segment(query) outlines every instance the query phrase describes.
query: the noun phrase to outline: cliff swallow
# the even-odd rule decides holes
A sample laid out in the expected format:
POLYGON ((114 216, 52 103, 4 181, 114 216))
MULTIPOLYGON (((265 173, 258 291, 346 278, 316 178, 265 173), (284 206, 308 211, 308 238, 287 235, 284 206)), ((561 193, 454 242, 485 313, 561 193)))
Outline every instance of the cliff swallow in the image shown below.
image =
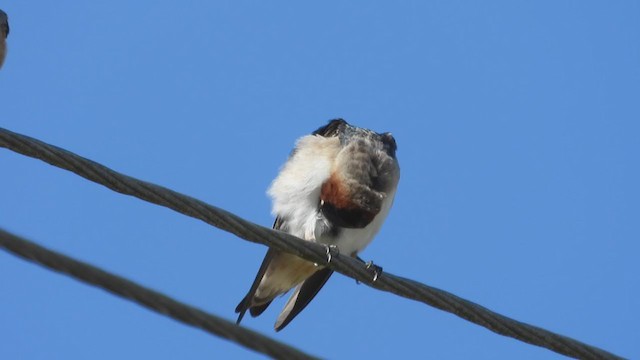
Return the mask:
POLYGON ((6 39, 9 35, 9 31, 8 16, 4 11, 0 10, 0 68, 2 68, 6 54, 6 39))
MULTIPOLYGON (((326 245, 330 257, 329 247, 337 248, 338 253, 355 257, 368 245, 379 230, 391 207, 399 179, 399 167, 396 157, 396 141, 390 133, 379 133, 350 125, 342 119, 335 119, 311 134, 298 139, 295 148, 267 192, 273 200, 272 212, 276 217, 273 228, 296 236, 304 240, 326 245)), ((283 295, 295 286, 295 290, 275 322, 275 331, 281 330, 308 305, 333 273, 331 269, 312 263, 287 253, 269 249, 250 289, 234 311, 239 314, 237 324, 241 321, 247 309, 254 318, 261 314, 270 304, 275 297, 283 295)))

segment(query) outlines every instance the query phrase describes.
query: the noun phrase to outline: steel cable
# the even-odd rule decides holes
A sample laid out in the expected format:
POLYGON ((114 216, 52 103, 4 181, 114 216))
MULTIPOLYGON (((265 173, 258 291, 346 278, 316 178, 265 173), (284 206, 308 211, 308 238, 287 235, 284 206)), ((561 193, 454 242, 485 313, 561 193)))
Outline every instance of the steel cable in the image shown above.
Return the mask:
POLYGON ((202 329, 207 332, 234 342, 253 350, 278 359, 317 359, 312 356, 253 331, 239 326, 226 320, 175 300, 165 295, 137 284, 131 281, 98 268, 45 248, 32 242, 0 229, 0 247, 13 254, 58 272, 63 273, 87 283, 101 288, 119 296, 137 303, 145 307, 184 323, 202 329))
POLYGON ((330 263, 327 263, 326 249, 321 245, 302 240, 288 234, 263 227, 243 219, 229 212, 172 190, 119 173, 93 161, 86 159, 68 151, 29 137, 0 128, 0 146, 24 155, 42 160, 50 164, 73 172, 87 179, 107 187, 115 191, 166 207, 195 218, 249 241, 266 245, 273 248, 293 254, 310 261, 328 266, 334 270, 377 289, 393 293, 406 298, 415 300, 448 312, 502 335, 511 337, 527 343, 543 347, 571 357, 585 359, 621 359, 619 357, 606 351, 565 336, 503 316, 479 305, 442 290, 384 272, 374 282, 371 270, 358 260, 337 254, 333 255, 330 263))

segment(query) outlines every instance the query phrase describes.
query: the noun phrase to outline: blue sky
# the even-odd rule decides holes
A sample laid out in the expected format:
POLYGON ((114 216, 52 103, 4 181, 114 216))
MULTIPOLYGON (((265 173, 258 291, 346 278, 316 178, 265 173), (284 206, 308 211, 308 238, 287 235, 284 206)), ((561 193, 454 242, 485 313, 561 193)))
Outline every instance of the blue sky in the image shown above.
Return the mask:
MULTIPOLYGON (((394 208, 380 234, 362 255, 393 273, 445 289, 503 314, 590 343, 626 357, 640 358, 639 287, 640 151, 640 4, 636 2, 544 1, 325 2, 321 5, 240 1, 109 1, 0 2, 10 18, 9 55, 0 74, 0 125, 62 147, 130 175, 186 193, 268 227, 273 220, 265 191, 297 139, 333 118, 342 117, 356 125, 395 134, 402 174, 394 208)), ((67 172, 0 149, 0 227, 116 273, 233 321, 235 307, 250 285, 266 250, 195 220, 106 189, 67 172)), ((256 358, 255 353, 168 319, 109 294, 0 252, 0 358, 41 359, 186 358, 256 358)), ((300 316, 279 334, 271 330, 284 298, 257 319, 245 318, 244 325, 326 358, 379 358, 494 359, 498 358, 555 359, 560 355, 498 335, 439 310, 369 288, 337 274, 300 316)))

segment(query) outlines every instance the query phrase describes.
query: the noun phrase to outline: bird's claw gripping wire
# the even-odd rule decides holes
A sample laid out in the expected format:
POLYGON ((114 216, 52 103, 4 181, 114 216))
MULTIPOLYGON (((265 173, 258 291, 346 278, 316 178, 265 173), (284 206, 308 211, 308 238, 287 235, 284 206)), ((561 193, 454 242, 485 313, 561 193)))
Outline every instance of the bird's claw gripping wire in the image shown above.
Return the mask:
MULTIPOLYGON (((371 270, 372 268, 373 273, 373 277, 372 281, 375 282, 379 277, 382 274, 383 268, 379 266, 374 264, 372 260, 367 262, 365 261, 361 258, 357 256, 356 255, 356 259, 363 263, 366 267, 366 269, 371 270)), ((359 284, 361 282, 356 279, 356 283, 359 284)))
MULTIPOLYGON (((339 254, 339 250, 337 246, 332 244, 331 245, 327 244, 323 244, 323 245, 325 248, 327 259, 327 263, 329 263, 331 262, 333 257, 332 253, 339 254)), ((318 263, 314 263, 315 266, 319 266, 319 264, 318 263)))
POLYGON ((337 246, 335 245, 324 244, 325 250, 326 248, 327 263, 330 263, 332 259, 332 251, 336 253, 337 254, 339 254, 339 250, 337 246))
POLYGON ((376 282, 380 274, 382 273, 383 269, 383 268, 379 266, 374 264, 373 261, 370 261, 366 263, 366 268, 369 269, 373 269, 373 277, 372 281, 375 282, 376 282))

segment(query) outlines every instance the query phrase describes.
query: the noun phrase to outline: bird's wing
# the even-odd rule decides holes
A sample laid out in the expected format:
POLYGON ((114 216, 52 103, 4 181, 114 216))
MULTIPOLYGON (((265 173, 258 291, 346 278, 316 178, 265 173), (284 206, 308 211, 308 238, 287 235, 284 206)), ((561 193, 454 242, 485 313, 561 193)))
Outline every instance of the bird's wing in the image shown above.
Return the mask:
POLYGON ((295 291, 286 304, 279 316, 274 326, 276 331, 280 331, 300 313, 310 302, 317 294, 327 281, 334 271, 329 268, 325 268, 318 271, 297 287, 295 291))
MULTIPOLYGON (((253 305, 256 291, 265 273, 271 262, 279 253, 279 251, 270 248, 267 252, 251 287, 246 295, 236 307, 235 312, 240 314, 239 315, 236 323, 239 324, 248 309, 253 317, 260 315, 267 307, 268 307, 272 300, 257 305, 253 305)), ((279 217, 277 217, 272 228, 279 231, 283 224, 283 220, 279 217)))
MULTIPOLYGON (((296 256, 273 249, 269 249, 249 291, 236 308, 234 312, 239 313, 237 324, 241 321, 247 309, 254 318, 265 311, 275 297, 286 292, 292 287, 299 284, 294 294, 285 307, 277 326, 277 330, 281 329, 297 315, 314 297, 331 275, 332 271, 320 268, 314 264, 296 256)), ((274 226, 277 230, 281 226, 282 221, 278 218, 274 226)))

